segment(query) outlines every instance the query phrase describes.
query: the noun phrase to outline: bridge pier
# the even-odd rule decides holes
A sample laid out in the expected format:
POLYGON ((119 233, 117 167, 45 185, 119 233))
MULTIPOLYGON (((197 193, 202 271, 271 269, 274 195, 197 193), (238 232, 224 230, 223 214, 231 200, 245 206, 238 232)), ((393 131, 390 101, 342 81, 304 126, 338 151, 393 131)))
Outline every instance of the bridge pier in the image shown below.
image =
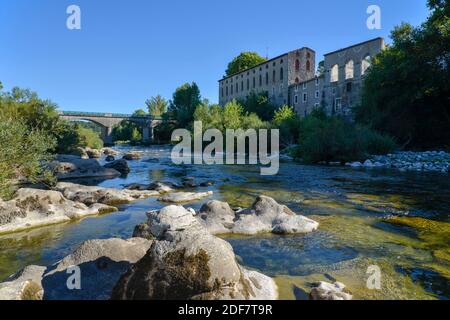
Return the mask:
POLYGON ((143 142, 146 143, 152 142, 154 138, 154 128, 152 127, 143 127, 143 142))
POLYGON ((110 127, 102 127, 102 139, 104 143, 105 146, 109 146, 113 145, 112 130, 114 128, 110 127))

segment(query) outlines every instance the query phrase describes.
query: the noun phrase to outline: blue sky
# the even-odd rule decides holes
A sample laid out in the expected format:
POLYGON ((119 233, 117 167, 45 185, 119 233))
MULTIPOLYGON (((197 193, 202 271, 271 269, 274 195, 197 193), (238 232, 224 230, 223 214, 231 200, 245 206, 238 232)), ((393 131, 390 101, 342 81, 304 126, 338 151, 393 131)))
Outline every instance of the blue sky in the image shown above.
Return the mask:
POLYGON ((0 79, 7 90, 14 86, 30 88, 38 92, 42 97, 51 99, 64 110, 130 113, 136 109, 144 107, 146 98, 159 94, 170 100, 176 87, 186 82, 196 81, 204 98, 217 103, 217 80, 222 77, 228 62, 242 51, 254 51, 272 57, 303 46, 309 46, 317 52, 317 61, 321 60, 324 53, 379 36, 388 37, 391 29, 402 21, 418 25, 427 18, 426 0, 346 0, 342 1, 328 0, 305 1, 301 0, 273 1, 261 0, 229 0, 225 1, 203 0, 113 0, 0 0, 0 79), (369 30, 366 26, 366 9, 371 4, 380 5, 382 12, 382 30, 369 30), (70 31, 66 27, 66 8, 73 3, 81 7, 82 29, 70 31))

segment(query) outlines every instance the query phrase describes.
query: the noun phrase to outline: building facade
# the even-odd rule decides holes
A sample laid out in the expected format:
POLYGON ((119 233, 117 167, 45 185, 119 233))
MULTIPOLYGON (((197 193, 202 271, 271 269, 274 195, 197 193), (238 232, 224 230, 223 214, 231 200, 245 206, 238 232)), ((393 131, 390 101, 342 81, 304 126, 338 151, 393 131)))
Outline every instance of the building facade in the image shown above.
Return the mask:
POLYGON ((370 65, 371 58, 382 51, 385 47, 384 38, 377 38, 325 54, 322 74, 315 75, 315 52, 311 49, 303 47, 267 61, 249 69, 219 80, 219 104, 223 106, 228 102, 234 99, 239 100, 245 100, 252 92, 257 93, 267 92, 271 101, 279 106, 287 104, 293 107, 300 116, 307 116, 314 108, 322 107, 329 115, 336 114, 347 116, 351 114, 352 107, 356 106, 361 100, 361 92, 364 76, 370 65))
POLYGON ((243 71, 236 74, 225 77, 219 81, 219 104, 223 106, 227 103, 234 99, 239 100, 245 100, 252 92, 256 94, 267 92, 271 102, 277 105, 289 104, 289 88, 290 86, 313 78, 315 73, 315 52, 308 48, 301 48, 274 58, 243 71))

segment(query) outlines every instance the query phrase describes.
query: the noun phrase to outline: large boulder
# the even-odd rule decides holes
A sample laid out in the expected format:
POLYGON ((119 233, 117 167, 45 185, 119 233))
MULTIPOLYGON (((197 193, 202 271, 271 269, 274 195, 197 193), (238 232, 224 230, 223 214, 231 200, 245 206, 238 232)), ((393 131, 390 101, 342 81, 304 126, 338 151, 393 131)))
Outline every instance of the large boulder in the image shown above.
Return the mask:
POLYGON ((318 223, 310 219, 295 213, 285 206, 277 203, 274 199, 264 196, 259 196, 254 203, 252 207, 235 213, 226 202, 212 201, 204 205, 200 210, 198 218, 205 227, 213 234, 222 234, 231 233, 249 235, 254 235, 260 233, 291 234, 306 233, 312 232, 318 228, 318 223))
POLYGON ((190 192, 179 192, 169 193, 165 194, 158 199, 159 201, 169 203, 186 203, 191 202, 205 198, 213 195, 213 191, 209 191, 207 192, 202 192, 198 193, 190 192))
POLYGON ((310 300, 352 300, 352 295, 348 292, 345 291, 345 285, 339 282, 332 284, 325 282, 320 282, 315 284, 311 291, 310 296, 310 300))
POLYGON ((112 290, 120 278, 131 266, 142 258, 150 248, 152 242, 141 238, 133 238, 128 240, 114 239, 94 240, 86 241, 71 254, 63 259, 55 265, 49 268, 42 280, 42 285, 44 292, 44 299, 49 300, 105 300, 110 298, 112 290), (79 267, 81 276, 81 290, 69 290, 67 287, 67 281, 71 274, 67 271, 74 266, 79 267))
POLYGON ((49 165, 50 169, 54 172, 58 180, 64 180, 86 178, 103 178, 108 179, 115 178, 121 175, 117 170, 110 168, 105 168, 101 166, 97 160, 93 159, 83 159, 78 156, 64 155, 58 155, 55 161, 52 161, 49 165))
POLYGON ((136 200, 137 199, 142 199, 154 196, 158 196, 160 192, 153 191, 149 191, 127 190, 128 189, 121 190, 110 188, 104 188, 96 186, 88 186, 71 183, 61 182, 56 185, 56 189, 63 193, 65 197, 71 200, 81 202, 87 205, 98 203, 101 203, 111 205, 126 204, 136 200))
POLYGON ((208 202, 201 207, 198 217, 200 221, 206 228, 210 233, 215 234, 222 234, 231 233, 234 226, 235 212, 231 208, 228 203, 215 200, 208 202))
POLYGON ((25 229, 64 222, 90 215, 94 215, 116 211, 117 209, 104 204, 95 203, 88 206, 83 203, 72 201, 63 196, 62 192, 25 188, 17 190, 15 197, 11 200, 6 202, 0 200, 0 233, 20 231, 25 229))
POLYGON ((0 300, 43 300, 44 291, 42 287, 42 278, 46 268, 39 266, 28 266, 14 275, 5 280, 3 283, 0 283, 0 300))
POLYGON ((180 206, 168 206, 157 212, 149 212, 149 225, 151 234, 157 239, 145 256, 123 275, 113 290, 112 299, 136 300, 167 299, 189 300, 196 299, 277 299, 277 287, 272 279, 254 271, 248 271, 238 264, 231 245, 227 242, 210 234, 197 219, 193 217, 192 213, 180 206))
POLYGON ((123 159, 119 159, 121 160, 116 160, 104 165, 105 168, 110 169, 114 169, 121 173, 121 174, 125 175, 129 173, 131 171, 127 161, 123 159))

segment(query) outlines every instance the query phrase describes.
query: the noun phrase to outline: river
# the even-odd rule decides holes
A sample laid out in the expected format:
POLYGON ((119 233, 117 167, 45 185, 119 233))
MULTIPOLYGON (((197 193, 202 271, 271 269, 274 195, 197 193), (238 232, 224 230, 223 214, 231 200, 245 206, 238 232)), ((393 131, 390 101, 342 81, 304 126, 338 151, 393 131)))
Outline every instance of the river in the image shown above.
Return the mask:
MULTIPOLYGON (((165 146, 153 146, 146 148, 117 147, 119 149, 144 151, 145 155, 142 161, 130 161, 131 172, 128 176, 100 182, 86 181, 105 187, 121 188, 129 183, 149 183, 153 181, 166 181, 179 182, 185 177, 192 177, 199 181, 214 180, 216 185, 197 189, 214 191, 213 198, 228 202, 233 207, 245 207, 251 205, 257 195, 263 194, 274 198, 297 212, 320 222, 319 231, 310 234, 298 236, 283 236, 265 235, 250 237, 223 236, 232 245, 241 264, 260 271, 276 279, 282 299, 305 299, 311 283, 320 280, 331 282, 337 280, 346 284, 356 299, 450 299, 450 180, 448 175, 432 173, 406 173, 385 169, 360 169, 319 166, 306 166, 290 162, 282 162, 278 176, 261 176, 258 166, 225 166, 173 165, 170 160, 170 148, 165 146), (381 289, 368 289, 367 282, 371 274, 367 273, 369 266, 377 266, 381 272, 381 289), (399 223, 392 223, 384 219, 392 215, 400 216, 399 223)), ((116 237, 131 238, 134 226, 146 220, 145 212, 165 206, 154 198, 150 198, 121 206, 119 212, 101 216, 86 218, 76 222, 50 226, 19 233, 0 236, 0 280, 29 264, 48 265, 54 263, 70 253, 84 240, 116 237)), ((205 199, 188 205, 198 210, 205 199)))

